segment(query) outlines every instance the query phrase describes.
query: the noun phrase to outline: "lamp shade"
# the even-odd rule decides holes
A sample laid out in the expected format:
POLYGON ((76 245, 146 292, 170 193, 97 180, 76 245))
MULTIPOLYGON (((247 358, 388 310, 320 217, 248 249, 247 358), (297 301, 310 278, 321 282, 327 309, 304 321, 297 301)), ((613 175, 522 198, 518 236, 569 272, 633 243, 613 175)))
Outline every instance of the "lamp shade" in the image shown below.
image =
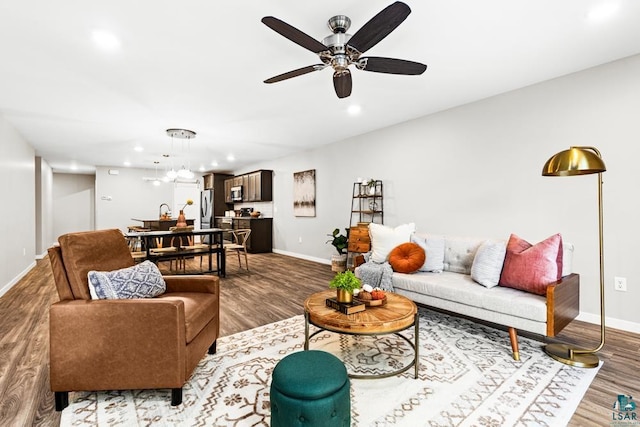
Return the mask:
POLYGON ((562 151, 554 155, 543 165, 542 176, 564 176, 581 175, 599 173, 606 171, 606 167, 602 159, 598 150, 592 147, 571 147, 570 149, 562 151))

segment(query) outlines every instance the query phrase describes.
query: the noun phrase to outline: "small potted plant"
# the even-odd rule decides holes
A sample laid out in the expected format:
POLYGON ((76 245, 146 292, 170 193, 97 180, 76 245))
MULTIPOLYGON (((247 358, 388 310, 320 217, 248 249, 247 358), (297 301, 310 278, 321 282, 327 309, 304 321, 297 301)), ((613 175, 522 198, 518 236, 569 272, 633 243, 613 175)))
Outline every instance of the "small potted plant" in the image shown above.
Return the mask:
POLYGON ((346 270, 347 252, 346 250, 348 245, 348 234, 349 230, 345 227, 346 235, 340 234, 340 230, 337 228, 330 234, 327 235, 331 238, 325 243, 331 243, 335 248, 339 255, 333 255, 331 261, 332 271, 341 272, 346 270))
POLYGON ((337 289, 337 302, 351 303, 353 299, 353 291, 360 288, 361 282, 352 271, 348 270, 343 272, 338 272, 330 282, 328 287, 337 289))
POLYGON ((367 193, 372 196, 376 194, 376 180, 372 178, 370 178, 364 182, 367 188, 367 193))

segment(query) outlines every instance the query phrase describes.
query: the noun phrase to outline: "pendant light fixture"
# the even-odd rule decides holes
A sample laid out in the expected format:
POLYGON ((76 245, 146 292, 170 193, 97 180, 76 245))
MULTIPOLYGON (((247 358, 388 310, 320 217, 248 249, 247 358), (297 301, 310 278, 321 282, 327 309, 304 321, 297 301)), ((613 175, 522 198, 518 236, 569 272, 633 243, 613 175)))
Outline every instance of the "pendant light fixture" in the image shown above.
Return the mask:
MULTIPOLYGON (((173 167, 173 159, 171 169, 167 173, 167 177, 171 180, 175 180, 176 178, 189 179, 193 179, 195 175, 190 169, 190 160, 187 159, 187 168, 183 162, 183 166, 177 172, 173 167)), ((184 129, 175 128, 171 128, 166 130, 167 135, 169 135, 172 139, 172 158, 173 156, 173 139, 176 138, 182 139, 186 139, 190 148, 190 140, 196 137, 196 133, 190 130, 184 129)), ((184 155, 184 144, 182 148, 182 152, 184 155)))
POLYGON ((159 161, 154 161, 155 169, 155 178, 153 182, 154 187, 155 186, 159 186, 161 183, 158 177, 158 167, 159 161))

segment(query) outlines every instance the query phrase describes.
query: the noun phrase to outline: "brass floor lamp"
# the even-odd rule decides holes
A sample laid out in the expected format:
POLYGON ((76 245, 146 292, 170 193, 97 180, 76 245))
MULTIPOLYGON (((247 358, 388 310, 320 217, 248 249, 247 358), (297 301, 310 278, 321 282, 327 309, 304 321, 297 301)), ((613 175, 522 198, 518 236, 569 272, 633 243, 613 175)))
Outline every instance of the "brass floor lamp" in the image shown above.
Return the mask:
POLYGON ((570 347, 564 344, 547 344, 544 349, 547 354, 558 361, 569 365, 587 368, 593 368, 599 366, 599 359, 596 354, 604 346, 605 338, 604 277, 603 236, 603 214, 602 191, 602 172, 607 171, 600 152, 596 148, 587 146, 573 146, 552 156, 545 164, 542 172, 542 176, 569 176, 591 174, 598 174, 599 235, 599 253, 601 336, 600 344, 594 349, 588 350, 570 347))

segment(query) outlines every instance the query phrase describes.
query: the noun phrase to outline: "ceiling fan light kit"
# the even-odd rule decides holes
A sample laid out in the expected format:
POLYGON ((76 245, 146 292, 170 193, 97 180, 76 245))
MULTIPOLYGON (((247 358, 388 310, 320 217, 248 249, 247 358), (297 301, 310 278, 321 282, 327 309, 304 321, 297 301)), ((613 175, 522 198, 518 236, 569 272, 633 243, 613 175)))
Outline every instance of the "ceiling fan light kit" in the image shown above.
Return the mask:
POLYGON ((353 35, 347 34, 351 24, 351 19, 344 15, 337 15, 330 18, 327 25, 333 33, 325 38, 320 42, 292 26, 272 16, 263 17, 262 22, 270 28, 300 46, 318 55, 322 63, 304 67, 272 77, 263 82, 268 83, 274 83, 323 69, 331 65, 334 71, 333 76, 334 88, 338 98, 345 98, 351 94, 352 86, 351 72, 348 67, 353 64, 359 70, 391 74, 406 75, 420 75, 426 70, 427 66, 418 62, 382 57, 361 57, 362 54, 377 44, 399 26, 412 11, 407 4, 398 1, 388 6, 372 18, 353 35))

